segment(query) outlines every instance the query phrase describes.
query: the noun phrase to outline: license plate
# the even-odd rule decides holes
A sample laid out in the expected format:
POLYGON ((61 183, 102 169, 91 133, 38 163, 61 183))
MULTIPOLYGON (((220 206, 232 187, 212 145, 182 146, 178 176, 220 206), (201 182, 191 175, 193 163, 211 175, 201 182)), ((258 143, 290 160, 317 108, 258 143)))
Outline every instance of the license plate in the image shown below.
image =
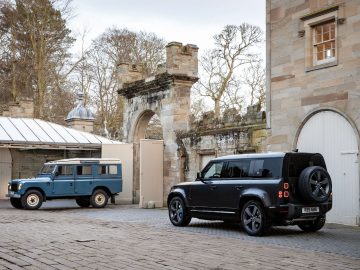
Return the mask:
POLYGON ((14 191, 10 191, 9 194, 12 195, 14 194, 14 191))
POLYGON ((319 207, 303 207, 302 209, 302 213, 315 213, 319 212, 319 207))

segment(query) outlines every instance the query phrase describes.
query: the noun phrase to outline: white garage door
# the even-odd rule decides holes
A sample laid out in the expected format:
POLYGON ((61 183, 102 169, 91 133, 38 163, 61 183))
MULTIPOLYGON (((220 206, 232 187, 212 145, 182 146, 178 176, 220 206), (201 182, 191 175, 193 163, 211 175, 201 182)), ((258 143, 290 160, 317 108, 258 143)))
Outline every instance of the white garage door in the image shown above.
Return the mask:
POLYGON ((12 162, 11 154, 9 150, 10 149, 4 149, 0 148, 0 199, 2 199, 6 198, 5 195, 7 192, 7 188, 8 182, 11 178, 12 162))
POLYGON ((298 140, 297 147, 299 151, 310 152, 319 152, 324 156, 327 166, 329 172, 333 182, 333 209, 327 215, 327 221, 342 224, 356 225, 356 219, 359 214, 359 177, 358 148, 357 139, 354 130, 348 121, 344 117, 337 113, 330 111, 324 111, 316 114, 307 121, 300 133, 298 140))

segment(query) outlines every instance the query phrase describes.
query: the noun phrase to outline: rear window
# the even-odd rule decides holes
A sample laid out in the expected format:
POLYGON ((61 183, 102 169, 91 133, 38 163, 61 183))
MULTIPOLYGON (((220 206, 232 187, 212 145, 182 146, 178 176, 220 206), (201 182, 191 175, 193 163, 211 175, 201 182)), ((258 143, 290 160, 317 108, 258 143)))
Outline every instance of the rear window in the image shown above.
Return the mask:
POLYGON ((281 170, 282 158, 259 158, 257 159, 244 159, 229 161, 227 168, 224 173, 224 177, 229 178, 279 178, 281 174, 281 170))
POLYGON ((117 175, 117 165, 99 165, 98 168, 98 174, 101 175, 117 175))

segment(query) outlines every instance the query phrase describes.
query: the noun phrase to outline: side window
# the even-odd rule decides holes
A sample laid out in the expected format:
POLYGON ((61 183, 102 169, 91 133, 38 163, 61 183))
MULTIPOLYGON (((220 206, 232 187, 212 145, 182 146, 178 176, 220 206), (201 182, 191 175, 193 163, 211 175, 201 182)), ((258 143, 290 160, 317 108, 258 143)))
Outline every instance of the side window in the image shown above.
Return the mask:
POLYGON ((58 175, 61 176, 72 176, 73 174, 73 166, 71 165, 59 165, 58 168, 58 175))
POLYGON ((117 165, 99 165, 98 168, 98 174, 101 175, 116 175, 117 173, 117 165))
POLYGON ((222 174, 223 169, 224 165, 224 162, 217 162, 210 164, 203 172, 203 176, 205 179, 208 178, 219 178, 223 177, 222 174))
POLYGON ((257 178, 279 178, 281 173, 281 169, 282 159, 280 158, 266 158, 264 159, 255 159, 251 160, 249 174, 250 177, 257 178))
POLYGON ((238 178, 247 177, 249 176, 249 172, 250 160, 245 159, 243 160, 229 161, 228 164, 226 171, 224 173, 224 177, 229 178, 238 178))
POLYGON ((77 175, 92 175, 92 168, 91 170, 92 166, 90 165, 79 165, 81 166, 77 166, 77 175))

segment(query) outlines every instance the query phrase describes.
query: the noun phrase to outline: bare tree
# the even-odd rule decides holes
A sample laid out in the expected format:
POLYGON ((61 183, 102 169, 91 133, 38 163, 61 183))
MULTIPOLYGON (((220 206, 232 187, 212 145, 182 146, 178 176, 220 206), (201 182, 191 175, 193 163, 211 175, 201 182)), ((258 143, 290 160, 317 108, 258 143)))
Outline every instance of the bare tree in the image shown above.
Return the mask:
POLYGON ((94 40, 89 49, 84 51, 82 59, 76 71, 77 77, 76 87, 83 92, 89 90, 89 95, 91 100, 91 104, 96 108, 97 114, 96 122, 97 132, 105 129, 105 122, 106 120, 108 130, 111 137, 117 137, 122 120, 123 110, 123 98, 117 94, 118 86, 117 67, 120 62, 126 62, 140 64, 144 66, 144 75, 147 75, 155 71, 158 64, 164 60, 164 48, 165 44, 163 40, 150 33, 140 32, 141 33, 132 32, 126 29, 111 28, 94 40))
POLYGON ((243 84, 245 84, 250 90, 250 105, 252 105, 259 104, 262 109, 266 108, 265 107, 265 69, 262 62, 260 61, 258 62, 252 63, 245 71, 243 74, 242 78, 243 84))
POLYGON ((253 51, 254 47, 262 42, 262 32, 260 28, 246 23, 244 23, 238 26, 232 25, 227 25, 221 32, 221 33, 214 36, 215 46, 213 50, 207 52, 201 57, 200 61, 203 71, 201 79, 195 89, 196 89, 201 96, 210 97, 214 104, 215 117, 219 119, 220 115, 221 103, 224 102, 224 96, 232 87, 236 87, 239 83, 237 81, 236 73, 239 67, 249 64, 257 60, 257 55, 253 51))

